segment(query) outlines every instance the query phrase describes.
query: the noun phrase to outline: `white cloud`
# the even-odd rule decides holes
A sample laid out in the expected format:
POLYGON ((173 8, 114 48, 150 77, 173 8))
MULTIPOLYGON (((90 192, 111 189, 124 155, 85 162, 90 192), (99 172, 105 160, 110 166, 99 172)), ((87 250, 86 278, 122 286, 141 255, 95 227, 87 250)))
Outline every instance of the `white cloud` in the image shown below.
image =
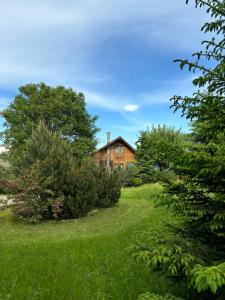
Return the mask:
MULTIPOLYGON (((192 95, 196 89, 192 83, 193 79, 197 76, 192 74, 180 79, 176 79, 164 81, 157 82, 156 87, 151 91, 147 91, 143 93, 132 94, 132 96, 119 94, 114 94, 114 95, 95 92, 88 90, 84 89, 84 93, 86 98, 87 103, 92 106, 95 106, 103 108, 109 111, 115 111, 123 113, 124 112, 135 112, 137 117, 137 111, 144 107, 151 105, 169 105, 171 97, 175 94, 183 96, 192 95), (131 103, 135 101, 137 103, 131 103)), ((152 85, 154 86, 154 82, 152 85)))
MULTIPOLYGON (((92 90, 83 88, 79 89, 84 93, 86 101, 88 105, 94 107, 98 107, 108 111, 119 112, 121 113, 126 112, 131 112, 136 113, 141 108, 151 105, 168 105, 170 99, 175 93, 182 96, 186 95, 190 95, 194 92, 194 88, 192 84, 193 76, 192 75, 182 79, 173 80, 159 83, 159 87, 149 92, 133 94, 131 100, 129 95, 115 94, 114 95, 107 93, 96 92, 92 90), (136 103, 137 104, 132 103, 134 98, 136 103)), ((8 106, 12 99, 8 98, 0 97, 0 110, 8 106)), ((69 85, 76 90, 79 91, 74 84, 69 85)))
POLYGON ((147 48, 154 48, 158 50, 174 49, 192 49, 194 43, 199 44, 199 28, 202 21, 201 15, 198 10, 187 8, 183 0, 169 0, 165 1, 151 0, 116 0, 112 1, 98 0, 69 0, 65 1, 55 0, 41 0, 37 1, 23 0, 1 1, 0 16, 0 86, 18 86, 26 82, 35 81, 45 81, 51 83, 58 82, 65 85, 74 84, 80 88, 96 81, 103 82, 110 77, 106 70, 98 70, 92 67, 92 55, 101 49, 102 43, 116 37, 132 36, 136 39, 141 39, 147 48))
POLYGON ((90 91, 84 91, 85 98, 87 103, 92 106, 95 106, 103 108, 110 111, 118 111, 122 108, 121 107, 117 102, 117 99, 109 95, 106 95, 90 91))
POLYGON ((128 104, 126 105, 122 108, 126 111, 130 112, 134 112, 138 110, 139 106, 135 104, 128 104))
MULTIPOLYGON (((93 68, 93 55, 101 50, 102 44, 116 37, 122 38, 128 35, 135 38, 135 43, 140 39, 146 45, 146 49, 154 49, 165 52, 169 49, 184 49, 191 52, 194 44, 199 45, 199 29, 202 22, 201 13, 197 10, 185 6, 184 0, 169 0, 165 1, 151 0, 116 0, 112 1, 98 0, 68 0, 64 1, 58 0, 41 0, 37 1, 23 0, 0 1, 0 88, 2 87, 15 90, 19 86, 26 83, 43 81, 51 85, 59 84, 72 87, 76 90, 84 92, 88 105, 102 108, 109 111, 122 112, 133 112, 133 114, 128 113, 129 117, 136 116, 139 108, 154 104, 166 104, 174 93, 187 92, 191 90, 189 83, 178 80, 161 84, 160 88, 131 95, 132 99, 122 93, 115 94, 111 92, 106 93, 100 92, 102 87, 110 84, 112 80, 110 70, 93 68)), ((0 98, 0 110, 8 105, 11 99, 0 98)), ((139 116, 134 126, 140 124, 139 128, 144 127, 144 121, 139 116)), ((128 130, 134 130, 132 121, 128 130)))

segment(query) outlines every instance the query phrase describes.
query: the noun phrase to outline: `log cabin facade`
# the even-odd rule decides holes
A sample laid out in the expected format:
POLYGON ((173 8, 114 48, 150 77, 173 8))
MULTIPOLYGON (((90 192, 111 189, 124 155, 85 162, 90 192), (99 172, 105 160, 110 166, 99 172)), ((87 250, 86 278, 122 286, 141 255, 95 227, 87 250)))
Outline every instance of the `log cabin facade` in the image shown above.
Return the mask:
POLYGON ((112 141, 110 141, 110 133, 107 133, 107 144, 102 147, 98 149, 95 155, 95 160, 97 165, 103 165, 107 166, 110 170, 121 169, 125 169, 130 166, 135 162, 135 149, 120 136, 115 139, 112 141))

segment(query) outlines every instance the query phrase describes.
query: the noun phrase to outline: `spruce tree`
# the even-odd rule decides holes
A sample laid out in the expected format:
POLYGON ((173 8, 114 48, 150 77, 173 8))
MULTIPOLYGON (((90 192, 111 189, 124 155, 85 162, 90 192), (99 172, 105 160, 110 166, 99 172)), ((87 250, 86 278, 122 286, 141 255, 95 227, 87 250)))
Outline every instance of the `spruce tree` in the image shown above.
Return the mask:
POLYGON ((205 50, 192 54, 197 60, 193 62, 186 60, 177 60, 182 70, 186 65, 190 71, 202 72, 200 76, 192 81, 197 88, 196 93, 188 97, 174 96, 172 105, 175 110, 181 110, 184 117, 188 118, 192 125, 194 142, 180 158, 179 164, 180 172, 185 175, 183 180, 166 186, 163 202, 170 206, 175 216, 180 218, 179 224, 171 224, 171 234, 166 237, 158 238, 158 247, 140 245, 137 256, 144 259, 154 269, 160 271, 176 280, 180 280, 185 282, 190 291, 186 296, 186 299, 225 299, 225 0, 195 0, 196 7, 206 8, 207 12, 211 17, 211 21, 204 24, 202 31, 211 33, 214 37, 201 43, 205 46, 205 50), (204 65, 204 59, 211 62, 211 67, 204 65))

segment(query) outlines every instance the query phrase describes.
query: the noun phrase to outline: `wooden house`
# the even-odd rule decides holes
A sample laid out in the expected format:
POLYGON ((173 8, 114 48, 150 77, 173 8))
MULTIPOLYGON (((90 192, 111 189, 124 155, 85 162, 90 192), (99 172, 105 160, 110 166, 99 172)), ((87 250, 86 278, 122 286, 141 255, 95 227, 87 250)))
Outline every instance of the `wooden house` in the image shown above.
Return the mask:
POLYGON ((104 165, 106 166, 111 170, 120 169, 124 169, 132 165, 135 161, 135 149, 125 140, 120 136, 115 139, 111 141, 110 140, 110 134, 108 131, 107 136, 107 144, 96 151, 95 158, 96 164, 100 165, 104 165))

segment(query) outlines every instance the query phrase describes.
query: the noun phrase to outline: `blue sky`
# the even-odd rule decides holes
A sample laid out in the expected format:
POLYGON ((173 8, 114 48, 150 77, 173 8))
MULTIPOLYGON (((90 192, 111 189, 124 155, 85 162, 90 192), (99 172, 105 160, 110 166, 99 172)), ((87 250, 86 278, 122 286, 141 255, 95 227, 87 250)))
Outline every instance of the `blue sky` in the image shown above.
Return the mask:
MULTIPOLYGON (((193 74, 186 71, 180 71, 177 65, 172 62, 176 58, 186 58, 199 48, 203 35, 200 31, 200 27, 206 21, 206 16, 202 10, 195 9, 193 0, 187 7, 184 0, 115 0, 111 1, 101 0, 41 0, 37 1, 19 0, 9 0, 0 2, 0 110, 5 108, 13 99, 21 85, 32 82, 42 82, 54 86, 60 84, 83 92, 86 97, 88 111, 99 116, 97 124, 102 130, 98 135, 100 145, 106 142, 106 132, 110 130, 112 138, 122 135, 129 143, 134 144, 140 131, 149 126, 163 123, 188 132, 188 125, 186 120, 180 118, 179 114, 174 114, 169 107, 169 100, 174 94, 189 95, 193 92, 192 84, 193 74)), ((4 121, 0 118, 0 130, 4 121)))

